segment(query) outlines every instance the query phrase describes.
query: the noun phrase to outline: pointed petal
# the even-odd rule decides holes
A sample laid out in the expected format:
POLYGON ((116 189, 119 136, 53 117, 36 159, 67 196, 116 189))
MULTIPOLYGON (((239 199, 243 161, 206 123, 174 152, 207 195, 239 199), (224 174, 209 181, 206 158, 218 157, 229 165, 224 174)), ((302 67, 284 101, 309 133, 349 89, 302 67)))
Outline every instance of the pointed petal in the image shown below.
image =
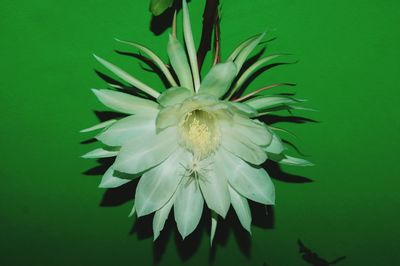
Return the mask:
POLYGON ((285 155, 285 158, 279 161, 280 165, 281 164, 296 166, 314 166, 314 164, 306 160, 285 155))
POLYGON ((111 119, 113 120, 109 120, 98 124, 88 128, 82 130, 79 132, 84 133, 94 131, 100 129, 106 128, 108 127, 117 121, 116 119, 111 119))
POLYGON ((230 55, 226 61, 231 61, 235 60, 235 59, 242 50, 246 47, 253 41, 259 37, 259 35, 255 36, 253 36, 247 39, 238 45, 230 55))
POLYGON ((172 106, 164 108, 160 111, 156 119, 156 130, 159 131, 166 128, 177 125, 179 122, 179 116, 180 112, 178 112, 179 108, 179 106, 174 105, 176 106, 172 106))
POLYGON ((168 217, 175 200, 175 193, 164 206, 160 209, 156 211, 153 220, 153 233, 154 237, 153 239, 154 241, 159 237, 160 233, 163 229, 166 221, 168 217))
POLYGON ((142 91, 155 98, 157 98, 161 94, 155 90, 147 85, 138 80, 124 71, 118 67, 103 59, 95 55, 93 56, 102 64, 121 79, 137 88, 142 91))
POLYGON ((244 102, 258 111, 276 107, 283 104, 285 105, 298 102, 293 98, 289 97, 275 96, 261 96, 250 99, 244 102))
POLYGON ((229 189, 232 205, 243 227, 251 234, 251 222, 252 220, 250 208, 247 199, 243 197, 230 186, 229 185, 229 189))
POLYGON ((271 143, 266 147, 264 149, 267 153, 278 154, 280 154, 284 151, 284 147, 281 140, 280 139, 277 135, 278 134, 273 134, 271 143))
POLYGON ((136 210, 139 217, 149 214, 159 209, 166 204, 175 192, 179 183, 184 175, 186 170, 178 163, 185 159, 181 157, 187 156, 186 152, 180 149, 172 154, 169 158, 159 165, 148 171, 141 177, 136 190, 135 201, 136 210))
POLYGON ((134 174, 142 172, 160 163, 169 157, 170 154, 176 150, 178 145, 176 128, 168 128, 155 135, 142 136, 142 138, 134 140, 122 146, 114 164, 115 169, 125 173, 134 174))
POLYGON ((216 230, 218 221, 218 216, 216 212, 212 211, 211 212, 211 224, 210 239, 210 243, 211 247, 212 245, 216 230))
POLYGON ((210 71, 203 80, 199 89, 199 93, 209 94, 214 96, 220 98, 227 92, 233 80, 236 76, 237 71, 236 70, 236 65, 232 62, 223 63, 217 64, 212 67, 210 71))
POLYGON ((227 152, 220 151, 224 157, 225 161, 224 167, 228 174, 228 180, 231 186, 238 192, 245 197, 254 201, 264 204, 275 204, 275 193, 274 186, 270 178, 264 169, 260 168, 256 168, 251 166, 239 158, 227 152))
POLYGON ((91 159, 96 158, 105 158, 117 156, 118 152, 119 151, 111 151, 100 148, 98 148, 83 155, 82 158, 88 159, 87 158, 91 159))
POLYGON ((251 117, 253 117, 257 115, 258 114, 257 110, 247 104, 243 103, 235 102, 229 102, 231 106, 233 106, 235 111, 236 111, 240 114, 245 115, 251 117))
POLYGON ((188 64, 186 53, 183 47, 180 43, 174 36, 170 35, 167 50, 170 60, 172 66, 179 80, 181 86, 186 88, 191 91, 193 91, 193 82, 192 75, 190 69, 189 62, 188 64))
POLYGON ((181 103, 185 100, 193 95, 193 92, 181 87, 174 87, 170 88, 160 95, 160 96, 157 100, 161 105, 166 107, 181 103))
POLYGON ((237 56, 234 61, 237 67, 237 71, 238 73, 241 69, 244 63, 247 59, 250 54, 256 47, 260 42, 261 41, 265 34, 266 33, 262 33, 256 38, 251 41, 241 50, 237 56))
POLYGON ((136 138, 140 138, 144 135, 154 135, 156 132, 155 122, 157 113, 153 113, 133 115, 121 119, 110 127, 96 136, 96 140, 97 139, 107 145, 112 146, 121 146, 126 143, 136 138))
POLYGON ((114 168, 111 166, 105 173, 102 178, 99 188, 115 188, 123 185, 131 181, 132 180, 119 178, 114 176, 114 168))
POLYGON ((230 198, 228 189, 228 185, 226 173, 223 168, 224 161, 217 156, 215 156, 211 166, 208 167, 211 169, 204 169, 205 174, 200 175, 199 182, 200 188, 208 207, 209 208, 225 218, 230 206, 230 198))
POLYGON ((258 165, 262 164, 267 158, 266 152, 259 146, 255 144, 247 138, 243 136, 236 135, 232 132, 225 131, 222 137, 221 144, 225 149, 246 161, 253 164, 258 165))
POLYGON ((200 84, 200 79, 198 67, 197 56, 193 38, 191 26, 189 13, 187 4, 186 0, 182 0, 183 20, 183 29, 185 42, 189 58, 191 69, 192 71, 195 90, 196 92, 199 90, 200 84))
POLYGON ((174 206, 174 214, 178 229, 183 239, 185 239, 188 235, 194 231, 198 224, 200 220, 203 209, 204 201, 197 183, 195 180, 184 179, 182 184, 180 186, 180 190, 175 201, 174 206))
POLYGON ((150 57, 151 60, 156 64, 167 79, 171 86, 176 87, 177 85, 176 81, 175 81, 166 65, 161 59, 161 58, 156 55, 153 51, 146 47, 137 43, 133 42, 124 41, 116 39, 119 42, 127 44, 134 47, 138 49, 150 57))
POLYGON ((262 65, 282 55, 277 54, 279 55, 273 55, 263 58, 259 60, 253 64, 247 69, 244 72, 236 82, 228 97, 229 98, 230 98, 234 95, 236 91, 240 89, 241 87, 246 81, 253 73, 255 71, 262 65))
POLYGON ((158 111, 158 104, 152 101, 144 99, 125 93, 104 89, 98 90, 93 88, 92 90, 99 100, 102 103, 106 106, 116 111, 127 114, 146 113, 151 112, 153 113, 158 111))

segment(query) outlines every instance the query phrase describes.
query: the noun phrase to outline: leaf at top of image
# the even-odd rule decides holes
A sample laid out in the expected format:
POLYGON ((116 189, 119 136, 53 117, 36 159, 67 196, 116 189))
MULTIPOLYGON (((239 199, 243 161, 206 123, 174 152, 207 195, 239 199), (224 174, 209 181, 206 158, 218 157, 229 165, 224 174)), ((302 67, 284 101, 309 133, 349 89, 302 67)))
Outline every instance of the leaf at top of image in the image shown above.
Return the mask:
POLYGON ((167 9, 172 6, 173 2, 173 0, 151 0, 150 5, 150 9, 151 13, 155 16, 159 16, 160 15, 167 9))

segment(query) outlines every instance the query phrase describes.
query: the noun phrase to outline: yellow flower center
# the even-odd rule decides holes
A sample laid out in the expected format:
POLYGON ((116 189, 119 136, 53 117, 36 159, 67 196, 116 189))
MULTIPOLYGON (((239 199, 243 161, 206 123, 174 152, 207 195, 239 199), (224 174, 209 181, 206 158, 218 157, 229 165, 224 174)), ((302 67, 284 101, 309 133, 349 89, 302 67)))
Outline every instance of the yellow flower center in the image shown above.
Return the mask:
POLYGON ((203 159, 207 157, 218 148, 220 141, 220 134, 216 124, 216 120, 214 116, 208 112, 201 110, 194 110, 194 111, 187 113, 182 120, 180 124, 181 142, 184 147, 191 152, 192 152, 195 157, 199 159, 203 159))

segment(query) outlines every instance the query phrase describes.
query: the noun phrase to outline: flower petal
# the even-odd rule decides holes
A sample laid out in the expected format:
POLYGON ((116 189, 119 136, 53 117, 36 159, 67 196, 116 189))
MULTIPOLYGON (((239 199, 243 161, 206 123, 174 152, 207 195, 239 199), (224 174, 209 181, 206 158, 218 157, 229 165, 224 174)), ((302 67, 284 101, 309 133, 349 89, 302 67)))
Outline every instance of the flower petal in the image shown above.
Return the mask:
POLYGON ((228 61, 233 61, 244 48, 248 46, 251 42, 259 37, 259 35, 255 35, 257 36, 253 36, 247 39, 238 45, 230 55, 227 60, 228 61))
POLYGON ((197 56, 195 47, 193 37, 190 20, 189 12, 186 0, 182 0, 183 22, 183 30, 185 42, 189 58, 191 69, 192 71, 195 90, 196 92, 199 90, 200 84, 200 79, 198 67, 197 56))
POLYGON ((235 102, 229 102, 231 106, 233 106, 235 111, 236 111, 240 114, 245 115, 251 117, 253 117, 257 115, 258 114, 257 110, 247 104, 243 103, 235 102))
POLYGON ((204 201, 199 187, 197 182, 188 178, 183 180, 181 185, 176 199, 174 205, 174 214, 178 229, 183 239, 185 239, 188 235, 194 231, 198 224, 200 220, 203 209, 204 201))
POLYGON ((131 181, 132 180, 119 178, 114 176, 114 170, 113 166, 110 166, 103 176, 99 186, 101 188, 115 188, 123 185, 131 181))
POLYGON ((135 205, 138 216, 139 217, 149 214, 159 209, 166 204, 175 192, 179 183, 184 175, 186 170, 179 162, 181 162, 187 154, 182 150, 180 149, 172 154, 169 158, 159 165, 148 171, 141 177, 136 190, 135 199, 135 205))
POLYGON ((211 247, 212 245, 216 230, 218 221, 218 216, 216 212, 212 211, 211 212, 211 224, 210 239, 210 243, 211 247))
POLYGON ((105 121, 103 122, 88 128, 82 130, 79 132, 84 133, 94 131, 100 129, 106 128, 108 127, 117 121, 116 119, 110 119, 112 120, 105 121))
POLYGON ((82 158, 88 159, 87 158, 91 159, 96 158, 105 158, 117 156, 118 152, 119 151, 111 151, 100 148, 98 148, 83 155, 82 158))
POLYGON ((257 38, 253 39, 241 50, 237 56, 234 61, 237 67, 237 71, 238 73, 241 69, 244 63, 247 59, 247 58, 250 54, 256 47, 260 42, 264 36, 265 34, 266 33, 261 33, 257 38))
POLYGON ((267 158, 266 152, 259 146, 255 144, 247 138, 243 136, 239 135, 234 135, 234 132, 225 131, 223 137, 222 135, 221 144, 225 149, 246 161, 253 164, 258 165, 262 164, 267 158))
POLYGON ((225 164, 225 170, 228 174, 228 180, 231 186, 238 192, 245 197, 254 201, 264 204, 274 204, 275 200, 275 191, 274 186, 270 178, 264 169, 260 168, 256 168, 251 166, 239 158, 233 155, 228 152, 221 151, 221 153, 224 158, 225 164))
MULTIPOLYGON (((138 49, 143 52, 150 57, 153 62, 158 66, 161 71, 165 76, 171 85, 172 86, 176 87, 177 85, 176 80, 172 77, 171 73, 165 64, 161 59, 161 58, 156 55, 153 51, 146 47, 137 43, 133 42, 124 41, 116 39, 118 41, 132 46, 138 49)), ((168 1, 172 2, 172 0, 168 1)))
POLYGON ((194 94, 190 91, 185 88, 179 87, 173 87, 171 88, 170 88, 160 95, 160 96, 157 100, 161 105, 165 106, 169 106, 182 103, 182 102, 194 94))
POLYGON ((278 134, 273 134, 271 142, 268 146, 263 149, 268 153, 276 154, 280 154, 284 151, 284 147, 281 140, 280 139, 277 135, 278 134))
POLYGON ((229 189, 231 201, 233 207, 243 227, 250 233, 251 233, 251 222, 252 220, 250 208, 247 199, 242 196, 237 192, 230 186, 229 185, 229 189))
POLYGON ((199 181, 200 188, 208 207, 209 208, 225 218, 230 206, 230 199, 228 187, 227 177, 225 172, 223 168, 224 161, 219 158, 216 155, 213 159, 212 165, 209 166, 210 169, 204 169, 205 174, 200 174, 199 181))
POLYGON ((143 83, 127 73, 123 70, 107 61, 95 55, 94 56, 95 58, 108 69, 120 78, 130 84, 142 91, 155 98, 157 98, 161 94, 155 90, 147 85, 143 83))
POLYGON ((179 110, 179 106, 174 105, 176 106, 170 106, 162 109, 159 113, 156 119, 156 126, 157 132, 161 130, 178 124, 179 122, 179 114, 180 114, 179 110))
POLYGON ((281 164, 296 166, 314 166, 314 164, 306 160, 285 155, 283 159, 278 162, 281 164))
POLYGON ((220 99, 228 90, 233 80, 236 76, 237 72, 235 63, 231 62, 226 63, 222 63, 214 65, 206 76, 203 80, 199 89, 199 93, 208 94, 212 95, 220 99))
POLYGON ((155 123, 157 113, 149 113, 145 114, 132 115, 121 119, 110 127, 96 136, 96 140, 97 139, 107 145, 112 146, 121 146, 126 143, 136 138, 140 138, 144 135, 152 135, 156 134, 155 123))
POLYGON ((106 106, 116 111, 127 114, 132 114, 154 112, 158 111, 158 104, 152 101, 144 99, 125 93, 104 89, 99 90, 93 89, 92 90, 99 100, 101 102, 106 106))
POLYGON ((188 90, 193 91, 193 82, 192 75, 190 69, 189 62, 188 64, 186 53, 183 47, 180 43, 174 36, 170 35, 167 50, 170 60, 172 66, 180 82, 180 86, 187 88, 188 90))
POLYGON ((168 128, 155 135, 148 135, 134 140, 122 146, 114 164, 115 169, 119 171, 131 174, 139 173, 161 163, 163 161, 174 151, 175 151, 178 145, 176 128, 168 128))
POLYGON ((160 233, 163 229, 166 221, 168 217, 175 200, 175 196, 174 196, 169 199, 169 200, 162 208, 156 211, 153 220, 153 235, 154 235, 153 239, 154 241, 159 237, 160 233))
POLYGON ((259 96, 243 102, 249 105, 258 111, 276 107, 283 104, 285 105, 293 103, 297 103, 296 99, 290 97, 274 96, 259 96))

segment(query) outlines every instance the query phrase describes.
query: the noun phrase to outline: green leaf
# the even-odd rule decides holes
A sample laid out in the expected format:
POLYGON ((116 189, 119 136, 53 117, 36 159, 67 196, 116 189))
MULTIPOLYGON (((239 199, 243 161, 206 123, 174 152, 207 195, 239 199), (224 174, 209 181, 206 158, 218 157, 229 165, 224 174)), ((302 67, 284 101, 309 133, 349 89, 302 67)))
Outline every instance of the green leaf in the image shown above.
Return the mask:
POLYGON ((161 105, 166 107, 181 103, 185 100, 193 95, 193 92, 181 87, 172 87, 167 90, 161 94, 159 98, 157 100, 161 105))
POLYGON ((105 60, 95 55, 94 56, 95 58, 108 69, 120 78, 126 82, 130 84, 140 90, 157 99, 160 94, 160 93, 155 90, 147 85, 138 80, 120 68, 105 60))
POLYGON ((155 16, 159 16, 160 15, 168 8, 172 6, 173 2, 173 0, 151 0, 150 5, 150 9, 151 13, 155 16))
POLYGON ((193 91, 193 81, 192 76, 184 47, 180 43, 174 36, 170 35, 168 44, 167 49, 171 64, 179 80, 181 86, 186 88, 191 91, 193 91))
POLYGON ((232 62, 225 63, 217 64, 213 66, 202 82, 198 93, 205 94, 209 94, 214 96, 220 98, 227 92, 232 82, 236 76, 236 65, 232 62))
POLYGON ((197 59, 196 49, 194 43, 193 37, 190 20, 189 12, 186 0, 182 0, 183 20, 183 29, 185 42, 188 54, 192 72, 193 76, 194 86, 196 93, 199 89, 200 85, 200 78, 197 59))
POLYGON ((110 108, 116 111, 127 114, 151 113, 158 112, 158 104, 152 101, 148 100, 125 93, 104 89, 99 90, 95 89, 92 89, 93 92, 97 97, 101 103, 110 108))
POLYGON ((169 82, 171 86, 175 87, 178 85, 177 84, 171 73, 163 61, 152 51, 148 48, 144 46, 134 42, 129 42, 116 39, 118 41, 132 46, 138 49, 150 57, 157 66, 158 66, 169 82))

